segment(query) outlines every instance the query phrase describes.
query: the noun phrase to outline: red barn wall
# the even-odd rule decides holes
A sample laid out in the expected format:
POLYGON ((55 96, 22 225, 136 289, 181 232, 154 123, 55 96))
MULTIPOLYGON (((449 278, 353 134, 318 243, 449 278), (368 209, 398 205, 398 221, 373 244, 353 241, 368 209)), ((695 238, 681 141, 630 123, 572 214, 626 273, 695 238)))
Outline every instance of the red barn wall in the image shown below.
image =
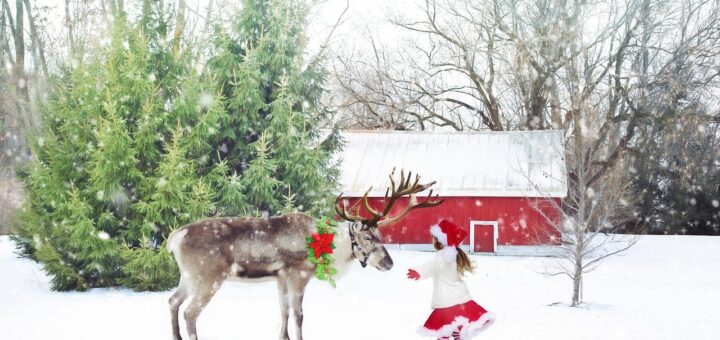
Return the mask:
MULTIPOLYGON (((429 233, 429 227, 443 219, 447 219, 469 230, 470 222, 474 220, 487 221, 498 221, 499 236, 498 245, 527 245, 557 243, 558 234, 538 210, 539 209, 548 217, 555 221, 559 220, 560 214, 556 207, 560 205, 560 198, 551 198, 552 202, 544 198, 504 197, 444 197, 444 202, 438 206, 430 208, 423 208, 412 211, 408 216, 393 225, 382 228, 383 242, 391 244, 430 244, 432 239, 429 233)), ((407 205, 407 198, 402 198, 394 205, 391 215, 397 214, 401 209, 407 205)), ((370 206, 377 210, 383 207, 383 198, 369 198, 370 206)), ((358 198, 349 198, 349 205, 357 202, 358 198)), ((469 239, 465 239, 465 244, 469 244, 469 239)))

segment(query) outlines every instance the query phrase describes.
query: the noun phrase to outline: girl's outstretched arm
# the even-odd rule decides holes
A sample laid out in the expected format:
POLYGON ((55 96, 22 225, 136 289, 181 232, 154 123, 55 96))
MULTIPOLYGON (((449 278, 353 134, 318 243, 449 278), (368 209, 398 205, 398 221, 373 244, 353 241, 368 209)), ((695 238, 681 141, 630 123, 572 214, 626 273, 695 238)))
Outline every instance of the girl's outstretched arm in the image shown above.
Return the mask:
POLYGON ((422 265, 414 267, 409 269, 407 275, 409 279, 420 280, 430 278, 435 275, 436 269, 436 260, 434 259, 422 265))

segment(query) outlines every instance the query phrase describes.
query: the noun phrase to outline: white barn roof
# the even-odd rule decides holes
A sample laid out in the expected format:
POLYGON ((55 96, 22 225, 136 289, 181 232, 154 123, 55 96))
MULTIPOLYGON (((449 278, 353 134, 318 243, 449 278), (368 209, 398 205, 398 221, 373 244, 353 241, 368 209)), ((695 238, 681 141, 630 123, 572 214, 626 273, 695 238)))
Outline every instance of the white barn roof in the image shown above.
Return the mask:
POLYGON ((347 143, 342 155, 340 184, 342 192, 347 196, 362 196, 369 187, 373 187, 370 197, 383 196, 389 183, 388 176, 393 168, 397 168, 398 178, 400 169, 420 174, 422 183, 436 181, 435 192, 442 196, 529 197, 566 197, 567 183, 562 131, 546 130, 541 131, 483 132, 416 132, 394 131, 346 131, 341 134, 347 143))

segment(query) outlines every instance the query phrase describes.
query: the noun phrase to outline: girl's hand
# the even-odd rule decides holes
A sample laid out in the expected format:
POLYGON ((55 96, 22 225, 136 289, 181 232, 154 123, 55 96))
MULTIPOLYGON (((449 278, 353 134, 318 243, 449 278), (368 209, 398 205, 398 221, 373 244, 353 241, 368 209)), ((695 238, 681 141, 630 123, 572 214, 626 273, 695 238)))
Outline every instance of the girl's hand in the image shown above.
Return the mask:
POLYGON ((412 269, 408 269, 407 276, 408 279, 415 280, 419 280, 420 278, 420 277, 419 273, 412 269))

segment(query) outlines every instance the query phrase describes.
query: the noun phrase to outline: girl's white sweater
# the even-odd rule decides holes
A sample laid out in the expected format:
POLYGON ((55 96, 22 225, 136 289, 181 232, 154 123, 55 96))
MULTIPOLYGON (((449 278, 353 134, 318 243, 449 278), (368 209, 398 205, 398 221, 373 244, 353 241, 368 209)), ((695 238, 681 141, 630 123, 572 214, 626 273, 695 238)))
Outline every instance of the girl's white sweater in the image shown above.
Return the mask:
POLYGON ((439 251, 431 261, 423 265, 412 268, 420 275, 420 279, 433 278, 433 287, 432 308, 444 308, 453 306, 467 302, 472 299, 464 282, 461 275, 458 271, 455 259, 450 260, 443 256, 439 251))

